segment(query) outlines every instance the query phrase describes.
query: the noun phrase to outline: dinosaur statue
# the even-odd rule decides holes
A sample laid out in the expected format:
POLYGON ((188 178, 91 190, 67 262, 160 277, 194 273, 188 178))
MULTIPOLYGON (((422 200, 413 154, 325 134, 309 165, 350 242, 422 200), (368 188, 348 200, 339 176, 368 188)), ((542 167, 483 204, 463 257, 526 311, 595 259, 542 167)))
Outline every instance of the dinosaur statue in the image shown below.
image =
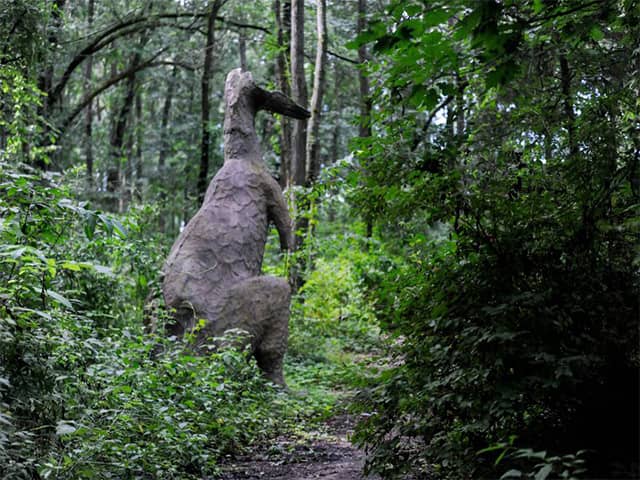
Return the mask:
POLYGON ((202 348, 211 337, 219 336, 229 329, 242 329, 249 333, 253 353, 260 368, 271 381, 284 385, 282 362, 287 347, 290 292, 289 284, 283 279, 260 275, 269 222, 273 221, 278 231, 282 250, 291 249, 293 239, 288 209, 281 190, 264 165, 254 124, 255 115, 261 109, 300 119, 309 118, 309 112, 279 92, 269 92, 256 85, 250 72, 235 69, 228 74, 225 85, 224 164, 208 186, 202 206, 176 240, 163 268, 164 277, 162 287, 166 306, 174 311, 175 323, 167 328, 168 334, 180 337, 189 332, 203 319, 205 325, 194 331, 196 348, 202 348))

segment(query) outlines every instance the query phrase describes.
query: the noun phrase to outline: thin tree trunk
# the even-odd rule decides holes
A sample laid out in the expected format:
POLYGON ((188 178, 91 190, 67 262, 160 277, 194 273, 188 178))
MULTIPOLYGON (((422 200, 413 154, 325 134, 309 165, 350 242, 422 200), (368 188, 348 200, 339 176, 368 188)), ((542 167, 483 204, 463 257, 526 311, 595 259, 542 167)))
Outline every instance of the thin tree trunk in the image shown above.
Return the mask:
MULTIPOLYGON (((168 84, 164 103, 162 109, 160 132, 161 137, 160 139, 161 145, 157 165, 159 177, 164 180, 165 174, 165 169, 166 157, 169 150, 170 144, 169 124, 174 93, 177 79, 178 67, 174 65, 171 74, 168 84)), ((166 212, 161 212, 159 216, 159 228, 161 232, 165 233, 166 227, 166 212)), ((162 189, 160 195, 160 202, 162 208, 166 200, 166 191, 162 189)), ((193 100, 193 89, 191 93, 193 100)), ((189 181, 185 180, 186 184, 189 181)))
POLYGON ((139 89, 136 99, 136 111, 135 150, 134 154, 135 162, 135 169, 134 173, 135 183, 132 183, 132 199, 134 194, 139 199, 141 198, 142 180, 144 173, 143 169, 142 148, 144 138, 145 126, 143 114, 143 98, 142 91, 139 89))
POLYGON ((240 28, 238 35, 238 42, 239 54, 240 66, 243 72, 247 70, 246 47, 246 43, 245 30, 240 28))
POLYGON ((566 126, 568 135, 569 151, 569 155, 572 160, 577 156, 578 150, 575 133, 575 114, 571 94, 571 74, 567 58, 563 53, 559 59, 560 66, 561 86, 563 106, 566 118, 566 126))
MULTIPOLYGON (((178 219, 178 223, 182 222, 186 225, 192 213, 193 202, 189 200, 193 197, 192 177, 194 169, 190 162, 185 162, 183 173, 184 183, 183 203, 181 211, 178 207, 175 211, 171 210, 171 226, 173 226, 174 217, 178 219)), ((189 107, 188 111, 196 111, 196 100, 195 93, 198 81, 194 73, 189 80, 191 88, 189 88, 189 107)), ((197 144, 197 133, 192 130, 189 134, 192 144, 197 144)), ((177 234, 179 229, 173 229, 174 236, 177 234)))
MULTIPOLYGON (((291 0, 291 40, 290 47, 291 69, 292 97, 298 104, 306 107, 308 103, 306 81, 304 69, 304 0, 291 0)), ((296 186, 304 185, 305 181, 307 120, 293 120, 292 139, 291 174, 292 184, 296 186)), ((294 209, 295 226, 294 231, 299 233, 294 236, 294 250, 299 249, 304 240, 304 236, 308 226, 308 219, 299 213, 306 209, 300 199, 294 198, 293 189, 290 189, 290 199, 294 209)), ((303 283, 302 275, 307 260, 300 256, 298 262, 292 265, 290 273, 290 282, 293 290, 297 291, 303 283)))
MULTIPOLYGON (((361 45, 358 49, 358 60, 360 65, 359 72, 360 113, 359 130, 359 137, 366 138, 371 136, 371 116, 372 102, 370 96, 370 87, 368 78, 364 70, 364 66, 368 59, 366 45, 361 45)), ((356 30, 358 36, 367 28, 367 0, 358 0, 358 10, 356 30)), ((369 215, 365 218, 366 226, 366 235, 369 239, 373 233, 373 219, 369 215)))
POLYGON ((464 92, 466 83, 457 75, 456 78, 457 89, 456 96, 456 134, 459 139, 461 139, 464 133, 465 125, 465 105, 464 92))
MULTIPOLYGON (((327 161, 327 165, 334 164, 340 156, 341 130, 341 124, 340 119, 342 111, 344 107, 344 97, 341 93, 341 71, 339 62, 333 62, 333 83, 332 88, 333 92, 332 97, 334 102, 332 106, 333 118, 333 126, 331 140, 331 145, 327 161)), ((328 222, 333 223, 336 219, 336 210, 334 202, 328 202, 328 222)))
POLYGON ((306 149, 306 186, 312 185, 318 177, 320 169, 320 154, 319 131, 321 116, 321 111, 325 86, 325 74, 327 58, 326 8, 326 0, 316 0, 317 12, 317 45, 312 96, 311 101, 311 115, 309 122, 306 149))
MULTIPOLYGON (((141 51, 148 40, 148 32, 144 31, 141 35, 138 44, 138 50, 131 57, 129 64, 131 72, 127 77, 125 85, 125 92, 120 110, 112 127, 110 142, 111 164, 107 172, 107 193, 110 195, 109 202, 113 209, 117 203, 121 211, 124 206, 124 198, 125 190, 122 184, 122 178, 121 161, 123 153, 123 148, 127 124, 131 122, 132 107, 134 103, 134 99, 136 92, 136 72, 135 68, 141 63, 142 56, 141 51)), ((148 6, 149 10, 152 5, 151 3, 148 6)))
MULTIPOLYGON (((304 68, 304 0, 292 0, 291 7, 291 62, 292 96, 294 101, 300 105, 306 106, 308 102, 308 96, 304 68)), ((306 159, 306 144, 307 120, 293 120, 293 132, 291 174, 294 185, 304 185, 306 178, 305 165, 306 159)))
MULTIPOLYGON (((358 52, 358 60, 360 65, 359 74, 360 111, 359 134, 360 137, 371 137, 370 117, 372 105, 370 95, 370 89, 369 80, 364 70, 364 66, 368 59, 368 55, 366 45, 359 45, 358 52)), ((367 0, 358 0, 358 11, 356 33, 358 35, 362 33, 367 27, 367 22, 366 18, 367 10, 367 0)))
POLYGON ((341 130, 340 115, 344 107, 344 98, 341 92, 340 86, 341 80, 341 72, 339 62, 334 62, 333 67, 334 78, 333 79, 333 97, 334 101, 333 110, 333 125, 331 145, 329 156, 328 163, 332 164, 336 162, 340 155, 340 146, 341 130))
MULTIPOLYGON (((93 166, 94 162, 93 153, 93 140, 92 136, 93 116, 93 102, 89 102, 86 109, 84 122, 85 144, 85 158, 87 185, 91 189, 93 186, 93 166)), ((89 94, 91 89, 93 62, 93 55, 90 55, 86 61, 84 75, 84 86, 85 96, 89 94)), ((95 10, 94 5, 94 0, 88 0, 88 28, 91 29, 93 23, 95 10)))
MULTIPOLYGON (((125 92, 119 112, 116 117, 111 134, 110 142, 111 160, 111 164, 107 172, 107 192, 110 197, 107 201, 113 210, 117 204, 121 210, 121 202, 118 201, 118 194, 121 190, 123 177, 121 167, 125 134, 128 120, 130 115, 132 104, 134 100, 136 78, 135 73, 129 76, 125 85, 125 92)), ((136 63, 139 57, 136 53, 132 63, 136 63)))
MULTIPOLYGON (((44 118, 52 118, 52 108, 53 104, 50 100, 50 94, 53 88, 54 65, 51 56, 45 56, 42 71, 39 73, 37 82, 39 90, 46 93, 38 110, 39 115, 44 118)), ((47 42, 50 49, 55 50, 58 44, 58 30, 61 26, 63 13, 66 0, 55 0, 51 3, 52 23, 48 28, 47 42)), ((45 122, 41 138, 41 142, 45 145, 51 144, 50 135, 50 126, 45 122)), ((42 157, 38 156, 34 165, 43 170, 47 169, 47 165, 42 157)))
POLYGON ((162 110, 160 133, 161 137, 160 139, 161 145, 158 160, 158 170, 162 176, 165 165, 166 159, 170 144, 170 137, 168 128, 177 76, 178 71, 178 67, 174 65, 171 74, 167 87, 165 99, 162 110))
MULTIPOLYGON (((276 57, 276 63, 275 67, 278 89, 287 96, 291 95, 287 72, 287 55, 289 43, 289 34, 285 29, 285 25, 290 25, 290 2, 284 2, 289 4, 289 10, 286 9, 286 5, 281 5, 280 0, 274 0, 273 5, 273 12, 276 20, 277 30, 277 39, 278 53, 276 57)), ((291 169, 291 135, 292 133, 291 120, 284 115, 280 117, 281 126, 280 143, 280 186, 284 189, 289 186, 291 169)))
POLYGON ((453 125, 454 125, 455 112, 454 108, 451 104, 447 106, 447 113, 446 117, 445 130, 447 134, 447 138, 450 143, 453 140, 454 134, 454 129, 453 125))
POLYGON ((219 0, 215 0, 209 3, 209 15, 207 21, 207 39, 206 43, 203 74, 201 80, 201 151, 200 166, 197 184, 197 188, 199 203, 203 201, 207 186, 211 138, 210 125, 210 82, 213 71, 213 50, 215 42, 214 30, 215 22, 218 12, 222 2, 219 0))

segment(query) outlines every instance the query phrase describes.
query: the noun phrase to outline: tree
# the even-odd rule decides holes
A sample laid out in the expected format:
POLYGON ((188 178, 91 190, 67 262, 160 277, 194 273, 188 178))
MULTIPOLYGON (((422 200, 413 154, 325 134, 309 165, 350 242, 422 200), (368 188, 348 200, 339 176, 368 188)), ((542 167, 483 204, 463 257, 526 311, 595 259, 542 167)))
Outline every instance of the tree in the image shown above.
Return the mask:
POLYGON ((497 477, 512 469, 529 476, 562 475, 562 467, 549 457, 556 455, 578 473, 582 448, 591 450, 586 466, 591 477, 630 477, 637 463, 638 434, 636 426, 638 394, 636 354, 640 313, 636 247, 637 195, 631 186, 636 174, 636 128, 629 119, 637 117, 637 59, 632 46, 639 37, 637 8, 628 2, 440 2, 395 2, 361 34, 355 48, 371 42, 377 65, 369 73, 379 83, 372 117, 375 139, 361 143, 359 159, 365 169, 353 199, 408 261, 376 288, 374 297, 387 329, 400 337, 397 366, 384 372, 361 397, 366 412, 376 412, 360 426, 358 438, 372 453, 371 466, 388 476, 409 470, 419 475, 430 475, 435 465, 444 477, 497 477), (617 474, 615 464, 626 465, 617 474))
MULTIPOLYGON (((308 103, 308 98, 304 66, 304 0, 292 0, 291 5, 291 85, 292 97, 295 102, 305 107, 308 103)), ((291 175, 293 180, 293 185, 304 185, 306 178, 306 142, 307 120, 295 120, 293 124, 292 137, 291 175)))
POLYGON ((197 190, 199 201, 202 202, 207 187, 210 149, 211 138, 210 125, 210 80, 212 75, 213 63, 213 51, 215 44, 214 28, 216 19, 221 8, 226 4, 228 0, 213 0, 208 4, 209 13, 207 19, 207 33, 205 49, 204 65, 201 82, 201 112, 202 116, 201 125, 201 145, 200 168, 198 176, 197 190))
MULTIPOLYGON (((369 80, 366 71, 366 63, 368 59, 367 48, 366 44, 363 43, 358 46, 358 59, 360 66, 358 78, 359 82, 359 108, 360 112, 359 125, 359 138, 366 138, 371 137, 371 112, 372 104, 370 96, 370 89, 369 80)), ((358 0, 357 21, 356 31, 358 35, 362 34, 366 30, 367 22, 367 0, 358 0)), ((366 233, 368 237, 372 237, 373 221, 370 214, 366 220, 367 228, 366 233)))
POLYGON ((326 0, 317 0, 316 5, 317 11, 316 15, 317 25, 317 41, 313 88, 310 108, 311 114, 308 127, 306 147, 306 178, 305 185, 312 185, 317 178, 320 170, 320 143, 319 134, 325 84, 327 56, 326 7, 326 0))
MULTIPOLYGON (((276 43, 278 50, 276 56, 276 62, 275 66, 276 80, 279 89, 287 96, 291 95, 291 90, 289 82, 288 70, 289 48, 291 20, 291 3, 289 0, 282 3, 278 0, 273 0, 273 10, 276 21, 276 43)), ((287 187, 291 184, 291 171, 292 131, 291 120, 284 116, 280 116, 281 132, 279 137, 280 153, 280 185, 283 189, 287 187)))
MULTIPOLYGON (((93 166, 94 162, 93 153, 93 103, 91 100, 86 108, 85 117, 84 137, 85 143, 85 159, 87 183, 90 189, 93 185, 93 166)), ((88 97, 92 84, 93 62, 93 57, 91 54, 86 61, 84 73, 85 78, 84 87, 84 95, 88 97)), ((87 17, 88 28, 91 29, 93 24, 94 19, 95 5, 94 0, 88 0, 87 7, 88 12, 87 17)))

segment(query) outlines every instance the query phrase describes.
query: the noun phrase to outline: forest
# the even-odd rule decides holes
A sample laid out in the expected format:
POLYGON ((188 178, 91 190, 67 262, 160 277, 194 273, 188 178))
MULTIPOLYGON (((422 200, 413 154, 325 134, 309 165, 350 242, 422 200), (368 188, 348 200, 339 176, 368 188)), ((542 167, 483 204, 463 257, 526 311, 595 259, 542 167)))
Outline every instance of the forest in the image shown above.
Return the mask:
MULTIPOLYGON (((640 1, 627 0, 0 0, 0 479, 432 479, 640 479, 640 1), (299 116, 259 111, 255 120, 259 166, 277 190, 288 220, 269 225, 258 279, 270 278, 291 293, 283 386, 271 380, 242 328, 226 330, 207 351, 195 347, 208 325, 202 318, 179 335, 167 335, 177 320, 163 285, 173 245, 216 189, 207 186, 230 163, 226 79, 250 71, 261 99, 291 99, 299 116)), ((257 311, 277 301, 267 293, 251 298, 257 311)))

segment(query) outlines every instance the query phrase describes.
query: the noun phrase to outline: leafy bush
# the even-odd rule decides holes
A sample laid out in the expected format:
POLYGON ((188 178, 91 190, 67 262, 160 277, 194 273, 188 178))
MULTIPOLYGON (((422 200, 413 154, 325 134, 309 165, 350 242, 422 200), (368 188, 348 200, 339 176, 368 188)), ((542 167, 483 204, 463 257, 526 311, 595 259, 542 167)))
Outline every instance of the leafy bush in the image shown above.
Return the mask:
MULTIPOLYGON (((515 228, 505 228, 495 242, 510 242, 510 262, 486 251, 481 256, 462 242, 444 242, 439 254, 398 269, 394 281, 384 284, 381 306, 391 298, 394 304, 386 304, 385 319, 399 339, 396 364, 376 379, 376 385, 363 392, 359 399, 364 410, 372 415, 361 424, 356 440, 372 451, 371 467, 391 475, 408 468, 427 473, 436 470, 445 476, 494 476, 491 459, 476 454, 484 447, 517 434, 519 445, 555 451, 597 450, 599 459, 591 464, 592 471, 611 476, 610 463, 616 458, 633 458, 637 435, 634 420, 637 416, 637 352, 638 284, 634 269, 612 269, 609 256, 587 262, 572 244, 562 245, 556 235, 553 248, 539 248, 540 231, 522 231, 519 240, 513 239, 515 228), (610 399, 615 399, 616 409, 605 409, 610 399), (618 437, 615 448, 607 439, 618 437)), ((632 263, 633 249, 617 251, 632 263)))
MULTIPOLYGON (((184 347, 161 338, 141 336, 142 312, 145 297, 157 281, 158 270, 167 249, 163 238, 149 234, 156 210, 148 206, 132 206, 127 214, 118 217, 90 209, 87 203, 79 202, 69 186, 76 182, 73 171, 64 175, 42 172, 20 162, 45 156, 47 151, 23 147, 39 118, 23 116, 5 125, 11 148, 3 151, 0 166, 0 466, 0 478, 198 478, 216 473, 221 455, 251 446, 286 429, 298 429, 307 421, 327 415, 335 398, 328 385, 316 388, 317 380, 330 378, 326 370, 292 366, 292 385, 313 390, 310 395, 294 396, 268 386, 247 354, 229 347, 206 357, 195 357, 184 347)), ((39 98, 35 90, 17 74, 6 89, 17 111, 37 112, 29 109, 39 98)))
POLYGON ((516 437, 513 449, 548 453, 544 459, 562 459, 583 449, 589 476, 631 478, 638 474, 638 399, 640 288, 638 261, 638 219, 637 64, 628 60, 636 57, 638 11, 628 3, 584 3, 441 1, 427 2, 392 2, 353 46, 370 42, 378 58, 371 70, 381 87, 374 92, 373 136, 355 143, 363 171, 352 197, 364 216, 377 220, 379 231, 405 258, 373 291, 383 327, 396 336, 395 361, 359 398, 367 418, 361 425, 356 439, 372 452, 371 467, 390 477, 409 471, 442 478, 494 478, 509 470, 546 475, 561 475, 560 460, 539 467, 511 454, 495 464, 497 454, 484 450, 516 437), (438 242, 429 242, 431 228, 444 223, 446 235, 438 242), (619 56, 601 55, 603 44, 614 46, 619 56), (619 83, 603 80, 613 75, 619 83))
POLYGON ((40 467, 42 476, 56 478, 196 478, 215 473, 221 455, 242 449, 276 430, 279 416, 271 401, 278 393, 274 390, 266 389, 254 363, 248 362, 245 354, 233 349, 224 349, 207 357, 189 355, 181 346, 164 341, 165 352, 155 358, 152 353, 162 339, 142 338, 125 329, 99 341, 99 352, 95 360, 80 377, 65 381, 62 389, 67 400, 65 417, 56 424, 61 444, 40 467))
POLYGON ((333 351, 363 351, 371 348, 377 342, 377 329, 374 316, 365 296, 365 290, 354 264, 353 253, 342 252, 340 256, 330 259, 320 258, 315 261, 314 269, 308 275, 293 306, 293 319, 291 327, 290 353, 295 356, 307 356, 314 351, 320 357, 333 351))

